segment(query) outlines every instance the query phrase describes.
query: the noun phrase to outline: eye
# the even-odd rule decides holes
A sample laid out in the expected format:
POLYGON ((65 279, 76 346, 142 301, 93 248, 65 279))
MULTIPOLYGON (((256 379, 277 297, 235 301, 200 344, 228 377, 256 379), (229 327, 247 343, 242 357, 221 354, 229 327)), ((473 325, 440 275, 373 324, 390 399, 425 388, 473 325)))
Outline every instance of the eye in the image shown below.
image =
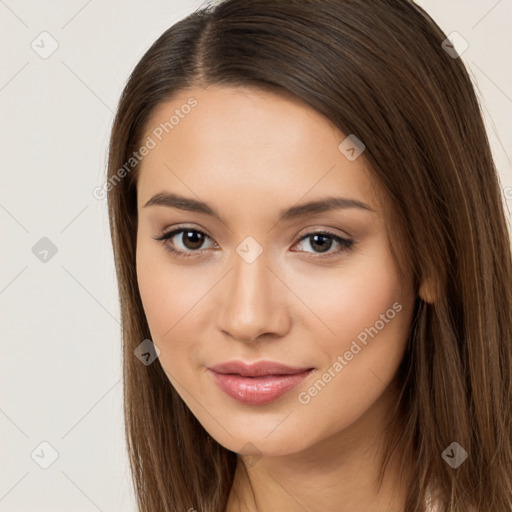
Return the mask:
POLYGON ((199 230, 190 228, 179 228, 163 234, 159 237, 154 239, 163 243, 165 249, 179 257, 188 257, 195 256, 194 252, 198 252, 205 239, 211 240, 211 238, 203 232, 199 230), (180 248, 176 249, 174 243, 169 243, 174 238, 181 241, 182 246, 184 246, 184 250, 180 248))
MULTIPOLYGON (((204 249, 202 246, 206 240, 212 240, 207 234, 200 230, 191 228, 178 228, 153 239, 161 242, 166 250, 172 253, 178 257, 194 257, 199 255, 204 249), (176 247, 176 243, 180 244, 184 248, 176 247), (178 242, 172 242, 174 238, 178 242)), ((315 257, 324 257, 333 256, 350 249, 354 244, 353 240, 347 239, 328 231, 319 231, 305 234, 294 246, 300 245, 304 241, 308 240, 311 247, 317 252, 315 257), (339 247, 337 251, 330 251, 333 245, 337 243, 339 247)), ((212 247, 218 247, 214 242, 212 247)))
POLYGON ((314 249, 319 251, 320 255, 314 257, 325 257, 322 255, 333 256, 350 249, 354 243, 353 241, 335 234, 328 231, 322 231, 318 232, 310 232, 303 236, 296 245, 308 239, 310 246, 314 249), (338 250, 329 252, 333 245, 333 243, 339 246, 338 250))

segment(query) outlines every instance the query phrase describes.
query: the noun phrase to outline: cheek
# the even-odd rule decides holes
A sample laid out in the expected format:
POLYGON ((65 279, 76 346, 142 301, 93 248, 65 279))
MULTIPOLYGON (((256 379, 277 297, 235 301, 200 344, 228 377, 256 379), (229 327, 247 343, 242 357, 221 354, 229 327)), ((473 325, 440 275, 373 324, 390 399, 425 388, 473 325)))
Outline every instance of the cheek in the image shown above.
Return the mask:
POLYGON ((334 429, 344 428, 361 416, 377 401, 395 376, 405 350, 412 318, 415 297, 411 282, 401 284, 395 264, 385 244, 380 244, 369 251, 371 258, 359 258, 357 269, 341 281, 324 298, 323 318, 336 334, 325 338, 324 349, 327 354, 326 363, 319 373, 318 378, 327 384, 317 381, 313 382, 301 397, 301 402, 314 408, 327 425, 332 425, 334 429), (343 407, 343 413, 332 407, 333 403, 343 407))
POLYGON ((406 335, 410 321, 410 310, 414 299, 411 283, 401 283, 396 266, 384 237, 380 235, 358 252, 347 256, 346 260, 337 268, 312 272, 300 272, 288 278, 296 284, 294 288, 300 297, 307 298, 307 305, 313 313, 315 324, 310 324, 307 329, 313 330, 316 324, 318 332, 323 334, 316 339, 325 340, 329 352, 342 350, 359 336, 362 341, 376 324, 382 339, 389 343, 403 344, 403 339, 406 335))
POLYGON ((341 283, 337 293, 333 290, 327 298, 326 320, 333 325, 333 329, 340 339, 355 338, 359 337, 364 341, 364 333, 376 324, 384 334, 383 321, 387 331, 389 326, 397 327, 396 309, 391 308, 395 302, 403 307, 404 295, 397 277, 392 266, 369 265, 360 271, 355 272, 341 283), (385 322, 389 319, 394 321, 385 322))
MULTIPOLYGON (((384 239, 375 239, 374 243, 352 259, 348 259, 345 267, 338 272, 302 278, 300 293, 310 299, 308 305, 324 325, 316 329, 324 334, 315 337, 318 351, 323 353, 323 366, 318 373, 318 377, 328 383, 324 391, 324 384, 313 382, 309 396, 332 421, 345 420, 357 417, 377 399, 394 377, 402 359, 408 338, 414 303, 414 295, 411 282, 401 284, 394 260, 384 239), (343 403, 346 414, 338 416, 327 404, 343 403)), ((305 395, 303 404, 309 399, 305 395)), ((313 330, 313 323, 308 329, 313 330)))
POLYGON ((165 319, 171 320, 168 315, 173 302, 173 295, 170 291, 169 286, 170 276, 165 272, 165 268, 158 254, 159 251, 149 247, 149 243, 139 242, 137 246, 136 259, 137 278, 138 286, 144 310, 152 335, 156 338, 160 338, 163 328, 165 319))
POLYGON ((207 300, 206 295, 212 286, 209 277, 193 266, 180 266, 172 263, 170 255, 154 241, 154 243, 141 243, 137 245, 137 280, 143 307, 153 341, 161 349, 160 360, 163 367, 175 373, 174 369, 183 368, 183 363, 186 359, 191 362, 195 359, 196 347, 192 334, 192 324, 197 328, 196 318, 200 317, 201 321, 205 321, 204 316, 200 314, 203 300, 207 300))

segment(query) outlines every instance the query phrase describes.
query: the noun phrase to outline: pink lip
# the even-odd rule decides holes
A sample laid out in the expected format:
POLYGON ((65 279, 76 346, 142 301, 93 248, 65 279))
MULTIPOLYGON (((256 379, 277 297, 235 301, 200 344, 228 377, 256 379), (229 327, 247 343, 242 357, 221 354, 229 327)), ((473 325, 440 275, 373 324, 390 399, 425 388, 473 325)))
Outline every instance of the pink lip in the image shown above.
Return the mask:
POLYGON ((208 368, 220 389, 234 399, 245 404, 256 405, 268 403, 277 399, 301 383, 311 372, 314 368, 303 368, 291 367, 274 362, 262 361, 250 365, 237 361, 234 361, 214 366, 208 368))

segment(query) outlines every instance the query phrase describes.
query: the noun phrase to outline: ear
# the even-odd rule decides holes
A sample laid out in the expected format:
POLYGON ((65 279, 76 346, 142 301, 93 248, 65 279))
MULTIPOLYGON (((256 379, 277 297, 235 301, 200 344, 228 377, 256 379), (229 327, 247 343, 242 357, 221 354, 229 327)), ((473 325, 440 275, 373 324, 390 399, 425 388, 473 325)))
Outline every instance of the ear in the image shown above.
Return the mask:
POLYGON ((436 300, 438 295, 437 292, 435 282, 433 278, 425 278, 422 282, 420 286, 419 293, 420 298, 424 301, 428 303, 433 304, 436 300))

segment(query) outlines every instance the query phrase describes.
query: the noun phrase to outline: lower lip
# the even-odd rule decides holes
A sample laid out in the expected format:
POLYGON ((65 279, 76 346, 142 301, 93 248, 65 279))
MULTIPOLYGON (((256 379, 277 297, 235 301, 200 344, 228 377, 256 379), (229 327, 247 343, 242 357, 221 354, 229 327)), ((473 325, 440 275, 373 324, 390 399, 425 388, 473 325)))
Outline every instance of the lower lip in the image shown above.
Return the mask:
POLYGON ((243 377, 239 375, 231 374, 222 374, 209 370, 221 390, 234 399, 242 403, 250 405, 256 405, 265 404, 276 400, 300 384, 313 370, 307 370, 301 373, 286 375, 271 375, 256 377, 243 377))

